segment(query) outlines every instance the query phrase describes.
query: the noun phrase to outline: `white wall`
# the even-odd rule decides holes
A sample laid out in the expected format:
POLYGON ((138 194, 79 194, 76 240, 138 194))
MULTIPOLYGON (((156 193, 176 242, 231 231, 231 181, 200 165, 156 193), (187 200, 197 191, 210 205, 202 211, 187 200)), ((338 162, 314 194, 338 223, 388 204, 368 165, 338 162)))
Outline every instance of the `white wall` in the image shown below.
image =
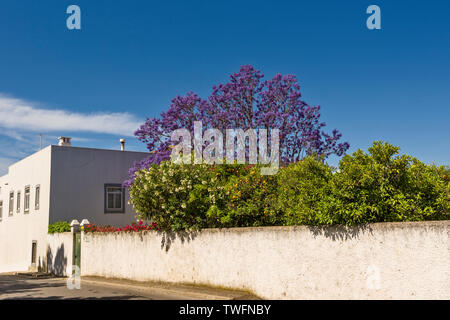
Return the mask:
POLYGON ((204 230, 190 239, 178 237, 172 240, 169 248, 161 242, 163 236, 155 232, 150 232, 143 235, 134 233, 88 234, 82 243, 81 274, 130 279, 204 284, 249 290, 264 298, 275 299, 450 299, 450 251, 449 240, 450 220, 440 222, 390 223, 371 224, 364 229, 354 228, 345 230, 338 227, 315 228, 301 227, 277 227, 204 230))
POLYGON ((50 189, 50 162, 51 148, 50 146, 10 166, 8 174, 0 178, 0 185, 1 189, 0 200, 3 201, 3 216, 0 225, 0 272, 21 271, 27 271, 31 264, 31 248, 33 240, 37 241, 37 267, 43 266, 45 260, 46 248, 46 237, 48 226, 48 220, 50 189), (25 186, 30 186, 30 210, 28 214, 24 214, 24 196, 25 186), (14 190, 14 209, 12 217, 8 215, 9 201, 9 192, 14 190), (40 185, 40 206, 38 210, 35 209, 35 191, 36 185, 40 185), (21 190, 21 208, 20 212, 16 212, 17 200, 17 191, 21 190))
POLYGON ((129 197, 126 193, 125 213, 104 213, 104 183, 122 184, 127 178, 129 169, 136 160, 140 160, 148 156, 148 153, 96 149, 71 147, 52 146, 51 188, 52 192, 50 212, 50 224, 59 220, 69 221, 76 219, 80 221, 87 217, 90 222, 99 225, 123 226, 134 221, 136 213, 128 202, 129 197))
POLYGON ((73 234, 69 232, 61 233, 49 234, 47 236, 47 267, 46 271, 59 276, 68 276, 72 274, 73 246, 73 234))
POLYGON ((135 220, 135 213, 131 206, 127 204, 128 195, 126 195, 125 214, 104 214, 104 183, 121 183, 128 177, 128 170, 136 160, 140 160, 148 156, 148 153, 94 149, 73 147, 49 146, 10 166, 8 174, 0 178, 0 201, 3 201, 3 212, 0 224, 0 272, 21 271, 28 271, 31 265, 31 248, 33 240, 37 241, 37 267, 43 267, 47 259, 47 238, 48 224, 58 221, 71 221, 76 218, 80 221, 87 217, 93 224, 123 226, 135 220), (24 214, 24 190, 29 185, 31 190, 30 209, 29 214, 24 214), (9 191, 14 191, 14 211, 12 216, 8 216, 9 196, 9 191), (36 185, 40 185, 40 207, 36 211, 34 206, 36 185), (16 212, 17 190, 21 190, 21 212, 16 212))

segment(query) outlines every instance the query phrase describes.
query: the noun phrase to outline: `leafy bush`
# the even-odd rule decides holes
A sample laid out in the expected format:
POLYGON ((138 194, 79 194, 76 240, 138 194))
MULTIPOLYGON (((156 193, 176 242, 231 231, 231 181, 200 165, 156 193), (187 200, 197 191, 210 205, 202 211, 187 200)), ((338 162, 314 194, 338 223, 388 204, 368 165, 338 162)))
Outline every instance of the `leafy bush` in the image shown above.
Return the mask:
POLYGON ((176 164, 169 162, 162 162, 161 165, 153 165, 149 168, 136 172, 136 178, 130 189, 130 199, 137 213, 141 214, 142 218, 157 222, 161 229, 174 231, 185 230, 196 230, 208 227, 259 226, 280 224, 279 214, 270 206, 276 199, 275 181, 276 177, 260 175, 260 168, 256 166, 233 164, 225 164, 216 166, 176 164))
POLYGON ((344 224, 349 224, 391 221, 415 221, 449 219, 449 210, 450 206, 449 195, 450 188, 449 181, 446 175, 448 168, 441 166, 427 165, 414 158, 407 155, 399 155, 399 148, 376 140, 367 154, 360 150, 356 151, 352 156, 347 155, 341 160, 338 171, 331 181, 331 187, 334 200, 331 214, 333 223, 344 224))
POLYGON ((137 213, 141 214, 143 218, 156 222, 161 229, 174 231, 190 229, 198 229, 214 225, 214 221, 210 221, 206 214, 209 207, 215 203, 215 199, 209 196, 220 190, 224 187, 217 184, 218 178, 209 165, 196 165, 176 164, 166 160, 159 165, 154 164, 148 169, 137 171, 135 175, 135 180, 130 187, 130 201, 132 202, 137 213))
POLYGON ((284 225, 301 225, 306 224, 310 225, 319 224, 332 224, 333 222, 330 218, 330 207, 333 201, 333 198, 331 193, 330 182, 333 176, 331 167, 318 160, 314 157, 310 156, 299 162, 290 165, 279 171, 278 178, 278 195, 277 208, 284 213, 284 225))
POLYGON ((52 224, 49 224, 48 229, 48 233, 51 234, 58 233, 69 232, 71 231, 71 227, 69 223, 64 221, 59 221, 52 224))
POLYGON ((208 216, 216 218, 220 227, 240 227, 257 226, 278 225, 282 224, 280 212, 273 206, 277 199, 277 176, 264 176, 260 174, 261 170, 260 166, 236 165, 227 165, 225 166, 218 166, 227 173, 221 175, 225 193, 222 197, 221 208, 216 205, 209 210, 208 216))
POLYGON ((450 168, 443 166, 427 165, 408 155, 399 155, 399 148, 376 140, 368 153, 358 150, 351 155, 346 155, 340 162, 337 171, 316 157, 310 156, 301 161, 280 169, 275 176, 260 176, 260 166, 228 164, 214 166, 175 164, 167 161, 136 172, 136 178, 130 188, 131 201, 141 217, 156 222, 162 230, 190 230, 211 227, 234 227, 280 225, 346 225, 390 221, 416 221, 450 219, 450 168))

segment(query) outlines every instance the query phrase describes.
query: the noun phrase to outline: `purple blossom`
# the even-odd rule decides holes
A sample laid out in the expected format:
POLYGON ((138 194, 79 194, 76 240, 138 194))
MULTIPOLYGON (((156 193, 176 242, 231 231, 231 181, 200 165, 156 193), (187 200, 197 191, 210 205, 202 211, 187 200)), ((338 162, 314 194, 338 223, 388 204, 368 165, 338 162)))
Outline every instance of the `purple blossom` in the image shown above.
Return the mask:
POLYGON ((172 99, 170 107, 157 118, 148 119, 135 133, 139 140, 146 143, 148 149, 153 153, 146 159, 137 163, 129 170, 130 178, 123 184, 127 186, 133 181, 134 173, 138 170, 159 163, 170 158, 170 147, 174 144, 170 141, 171 131, 181 128, 186 128, 192 132, 194 121, 202 121, 204 130, 211 128, 216 128, 220 130, 240 128, 244 130, 251 128, 280 129, 280 151, 281 161, 285 163, 295 162, 310 154, 324 155, 325 158, 332 154, 342 156, 349 147, 348 142, 338 143, 342 135, 335 128, 330 135, 323 131, 326 123, 320 122, 320 106, 310 106, 301 99, 300 86, 295 76, 277 74, 272 79, 263 81, 264 74, 250 65, 243 65, 238 72, 231 75, 228 83, 213 86, 211 94, 206 101, 191 91, 184 96, 178 96, 172 99))

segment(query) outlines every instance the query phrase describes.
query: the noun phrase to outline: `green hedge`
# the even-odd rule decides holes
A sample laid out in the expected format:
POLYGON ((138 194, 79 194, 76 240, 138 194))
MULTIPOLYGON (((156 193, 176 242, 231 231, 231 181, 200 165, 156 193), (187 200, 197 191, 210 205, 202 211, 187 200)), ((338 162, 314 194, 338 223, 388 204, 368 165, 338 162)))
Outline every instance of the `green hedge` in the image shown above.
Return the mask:
POLYGON ((310 157, 280 169, 275 176, 261 176, 259 166, 239 165, 230 164, 213 166, 203 165, 179 165, 167 162, 139 171, 130 189, 131 202, 136 210, 143 218, 153 220, 162 230, 190 230, 211 227, 235 227, 281 225, 350 225, 375 222, 439 220, 450 218, 450 169, 446 166, 427 165, 408 155, 399 155, 399 148, 376 140, 367 154, 360 150, 343 157, 337 170, 314 157, 310 157))
POLYGON ((71 231, 71 227, 69 223, 64 221, 59 221, 52 224, 49 224, 48 229, 48 233, 51 234, 58 233, 69 232, 71 231))

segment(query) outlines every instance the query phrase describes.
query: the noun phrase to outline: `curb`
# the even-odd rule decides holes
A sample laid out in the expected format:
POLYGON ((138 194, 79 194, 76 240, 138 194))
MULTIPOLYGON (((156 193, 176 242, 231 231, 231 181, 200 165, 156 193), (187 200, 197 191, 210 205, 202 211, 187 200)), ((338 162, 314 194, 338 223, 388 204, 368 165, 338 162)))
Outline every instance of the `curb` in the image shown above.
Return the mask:
MULTIPOLYGON (((194 300, 232 300, 247 299, 251 295, 243 293, 230 291, 228 294, 223 294, 203 293, 185 288, 172 288, 174 289, 165 288, 160 285, 156 285, 151 283, 147 283, 143 282, 142 284, 137 282, 127 283, 118 283, 117 280, 107 279, 102 279, 86 277, 81 276, 81 283, 89 283, 94 284, 111 286, 124 288, 130 290, 142 291, 155 292, 171 295, 180 296, 180 298, 184 296, 188 296, 194 300)), ((174 284, 166 284, 169 286, 174 284)), ((198 290, 202 290, 199 287, 198 290)))
POLYGON ((34 279, 41 278, 41 279, 48 278, 54 278, 54 276, 53 275, 49 273, 37 272, 13 272, 11 275, 28 278, 36 278, 34 279))

